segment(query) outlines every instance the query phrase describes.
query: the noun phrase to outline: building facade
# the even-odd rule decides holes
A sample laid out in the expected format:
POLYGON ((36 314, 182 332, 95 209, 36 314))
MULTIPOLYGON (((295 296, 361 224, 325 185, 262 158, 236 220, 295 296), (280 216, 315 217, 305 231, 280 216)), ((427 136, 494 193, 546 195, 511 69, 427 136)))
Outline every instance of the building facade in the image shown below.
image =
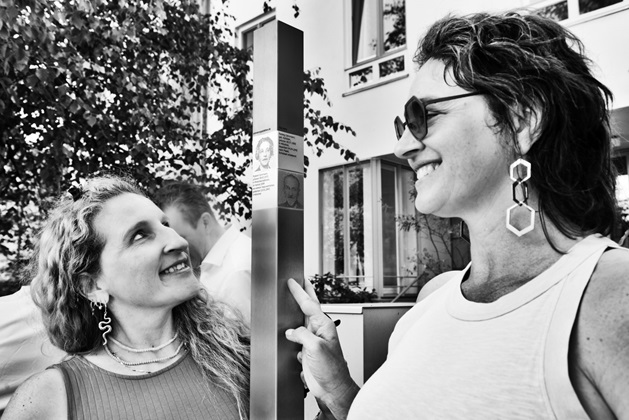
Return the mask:
MULTIPOLYGON (((615 162, 619 172, 619 198, 629 198, 629 180, 627 176, 629 144, 629 55, 625 53, 629 45, 629 0, 590 1, 586 0, 505 0, 498 2, 487 0, 444 0, 437 2, 413 0, 299 0, 295 2, 272 1, 273 10, 263 13, 262 0, 231 1, 229 12, 236 18, 237 42, 251 48, 254 30, 269 21, 278 19, 304 32, 304 70, 320 69, 332 106, 328 111, 336 120, 353 127, 357 136, 341 135, 336 139, 358 155, 359 161, 349 163, 332 150, 320 157, 310 156, 310 165, 304 186, 305 276, 330 272, 362 287, 373 288, 383 300, 393 298, 430 266, 440 265, 459 267, 467 261, 464 226, 456 222, 422 218, 422 222, 444 231, 401 231, 398 221, 401 215, 413 216, 415 212, 412 200, 414 174, 405 162, 398 159, 392 153, 396 140, 393 128, 393 119, 401 114, 416 67, 412 60, 418 40, 433 22, 449 13, 462 14, 483 11, 500 11, 527 8, 559 20, 583 41, 587 53, 596 65, 595 73, 614 93, 613 111, 615 162), (294 4, 300 10, 296 18, 294 4)), ((416 292, 418 287, 412 287, 409 292, 416 292)))

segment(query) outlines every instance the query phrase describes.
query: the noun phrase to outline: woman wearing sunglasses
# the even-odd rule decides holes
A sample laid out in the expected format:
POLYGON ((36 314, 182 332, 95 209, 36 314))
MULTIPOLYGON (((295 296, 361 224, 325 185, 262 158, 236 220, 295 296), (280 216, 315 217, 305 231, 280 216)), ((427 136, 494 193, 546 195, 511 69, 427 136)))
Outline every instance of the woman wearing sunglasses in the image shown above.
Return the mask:
POLYGON ((422 289, 417 304, 399 322, 390 340, 388 359, 360 390, 349 375, 332 322, 321 312, 310 284, 303 290, 290 279, 288 285, 307 318, 309 326, 287 331, 287 338, 304 346, 299 355, 306 384, 317 398, 324 417, 360 419, 473 419, 600 419, 629 418, 629 253, 605 237, 613 229, 615 200, 608 110, 611 92, 593 77, 579 41, 558 23, 536 16, 479 14, 463 17, 448 17, 434 24, 418 47, 415 58, 419 67, 401 118, 395 118, 396 156, 406 159, 417 175, 415 207, 422 213, 462 218, 470 229, 472 263, 464 270, 442 274, 422 289))

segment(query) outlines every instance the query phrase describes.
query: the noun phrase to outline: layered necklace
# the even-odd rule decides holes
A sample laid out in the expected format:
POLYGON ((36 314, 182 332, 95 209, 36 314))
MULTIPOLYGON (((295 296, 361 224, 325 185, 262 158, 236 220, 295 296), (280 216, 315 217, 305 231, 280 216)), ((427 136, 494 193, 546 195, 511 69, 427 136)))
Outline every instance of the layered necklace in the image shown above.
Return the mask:
MULTIPOLYGON (((125 367, 135 372, 144 373, 152 373, 146 370, 135 369, 134 367, 148 364, 164 362, 165 361, 170 360, 176 357, 184 346, 183 341, 177 348, 174 354, 158 358, 137 362, 130 362, 122 359, 114 352, 112 352, 108 345, 104 344, 105 351, 115 361, 125 367)), ((165 348, 176 340, 178 336, 177 332, 169 341, 156 347, 142 348, 135 348, 122 343, 112 337, 109 337, 110 340, 123 349, 132 353, 138 353, 155 352, 165 348)))

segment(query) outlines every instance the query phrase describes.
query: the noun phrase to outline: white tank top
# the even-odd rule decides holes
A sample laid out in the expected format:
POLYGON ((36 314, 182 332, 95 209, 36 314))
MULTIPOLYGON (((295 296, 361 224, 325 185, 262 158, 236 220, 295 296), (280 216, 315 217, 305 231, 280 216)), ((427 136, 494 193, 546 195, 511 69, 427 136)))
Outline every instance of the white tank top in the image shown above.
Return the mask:
POLYGON ((568 350, 570 335, 583 292, 602 253, 609 247, 618 247, 615 243, 598 235, 592 235, 579 242, 546 271, 516 290, 491 303, 478 303, 465 300, 460 287, 466 270, 444 274, 453 278, 409 311, 398 323, 390 339, 388 360, 366 383, 353 402, 348 419, 565 419, 576 420, 588 418, 571 384, 568 373, 568 350))

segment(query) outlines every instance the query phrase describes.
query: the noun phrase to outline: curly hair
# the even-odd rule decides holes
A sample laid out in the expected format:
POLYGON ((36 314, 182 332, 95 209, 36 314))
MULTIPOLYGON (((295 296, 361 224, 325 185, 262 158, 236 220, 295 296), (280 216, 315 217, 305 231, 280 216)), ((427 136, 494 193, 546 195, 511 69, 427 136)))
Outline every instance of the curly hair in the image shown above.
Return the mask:
POLYGON ((584 47, 576 36, 556 22, 539 16, 510 12, 496 15, 481 13, 459 17, 448 16, 434 24, 419 43, 414 60, 420 67, 429 60, 439 60, 445 64, 445 72, 450 72, 456 84, 469 91, 477 91, 482 94, 496 122, 495 129, 513 141, 512 148, 515 154, 519 154, 519 146, 515 140, 517 133, 517 120, 530 113, 539 121, 535 132, 537 139, 525 156, 532 166, 531 185, 539 197, 539 212, 544 232, 548 240, 545 216, 565 235, 571 237, 597 232, 605 235, 611 232, 615 223, 615 172, 611 159, 611 139, 608 107, 612 99, 612 92, 593 76, 590 69, 591 62, 584 54, 584 47))
MULTIPOLYGON (((85 273, 95 277, 100 271, 100 257, 106 241, 94 229, 94 220, 108 200, 126 193, 136 194, 146 197, 144 193, 132 180, 111 176, 91 179, 78 195, 74 194, 74 198, 67 194, 61 196, 42 229, 30 265, 33 299, 42 311, 47 332, 53 344, 70 354, 88 354, 101 346, 101 336, 97 324, 103 317, 103 312, 95 311, 93 317, 89 300, 82 295, 81 278, 85 273)), ((211 299, 204 290, 198 296, 173 308, 174 323, 180 337, 189 347, 191 355, 209 381, 213 381, 235 396, 241 417, 248 418, 249 404, 249 359, 250 339, 248 329, 243 322, 226 316, 226 306, 211 299)))

